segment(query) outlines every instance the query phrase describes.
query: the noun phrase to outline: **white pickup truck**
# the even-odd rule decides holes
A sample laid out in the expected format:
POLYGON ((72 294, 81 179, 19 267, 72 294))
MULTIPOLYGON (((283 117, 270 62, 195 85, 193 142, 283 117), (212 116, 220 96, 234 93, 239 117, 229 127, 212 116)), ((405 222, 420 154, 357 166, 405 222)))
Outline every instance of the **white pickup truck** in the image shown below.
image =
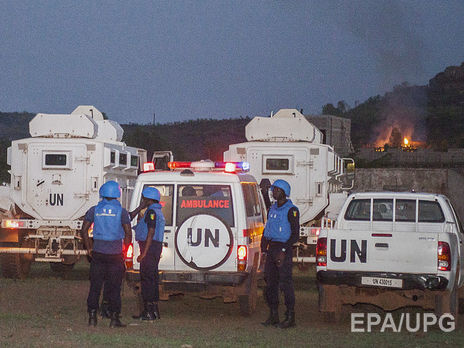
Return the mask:
POLYGON ((376 305, 387 311, 408 306, 415 306, 434 310, 436 314, 451 313, 456 318, 457 311, 464 306, 458 297, 464 281, 463 243, 464 232, 457 216, 449 200, 443 195, 423 193, 367 192, 353 194, 348 197, 335 223, 326 222, 320 232, 317 244, 316 256, 317 276, 319 292, 319 310, 330 320, 338 319, 344 304, 368 303, 376 305))

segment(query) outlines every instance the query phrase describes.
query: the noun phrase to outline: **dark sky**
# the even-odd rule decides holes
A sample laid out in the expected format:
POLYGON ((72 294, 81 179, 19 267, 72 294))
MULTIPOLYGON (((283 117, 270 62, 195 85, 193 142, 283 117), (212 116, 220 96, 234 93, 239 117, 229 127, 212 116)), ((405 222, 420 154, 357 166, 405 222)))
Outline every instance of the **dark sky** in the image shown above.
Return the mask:
POLYGON ((303 108, 306 113, 320 113, 323 104, 344 100, 350 105, 386 91, 403 82, 422 85, 449 65, 460 65, 464 60, 464 1, 397 1, 299 1, 295 0, 263 1, 198 0, 194 1, 64 1, 4 1, 0 1, 0 111, 21 111, 55 113, 70 113, 78 104, 92 104, 119 122, 151 123, 155 111, 157 121, 162 123, 191 119, 266 115, 281 108, 303 108))

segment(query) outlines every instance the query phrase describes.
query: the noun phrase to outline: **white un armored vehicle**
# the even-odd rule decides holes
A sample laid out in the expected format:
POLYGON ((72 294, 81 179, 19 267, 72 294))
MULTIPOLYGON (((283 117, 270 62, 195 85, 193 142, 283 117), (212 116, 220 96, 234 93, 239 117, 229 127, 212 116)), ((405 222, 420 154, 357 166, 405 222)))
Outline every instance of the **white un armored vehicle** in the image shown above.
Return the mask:
POLYGON ((260 184, 266 200, 266 192, 269 185, 278 179, 283 179, 289 182, 292 188, 290 198, 300 211, 300 241, 294 261, 301 262, 315 262, 315 251, 321 216, 335 218, 344 202, 347 196, 346 191, 352 187, 352 179, 348 178, 347 169, 348 165, 354 169, 354 160, 340 158, 334 151, 333 147, 322 143, 323 136, 321 131, 312 124, 297 109, 281 109, 274 115, 270 117, 255 117, 246 125, 246 138, 248 142, 230 145, 228 151, 224 152, 224 161, 247 161, 250 166, 250 172, 260 184))
POLYGON ((118 123, 104 119, 102 113, 92 106, 79 106, 70 114, 37 114, 29 123, 31 138, 15 140, 8 149, 7 161, 10 166, 11 181, 9 190, 10 210, 3 211, 0 233, 0 253, 2 270, 4 277, 21 278, 27 276, 32 261, 49 262, 53 270, 70 269, 81 255, 85 254, 78 232, 81 227, 83 217, 88 209, 99 201, 99 187, 108 180, 116 180, 122 188, 121 202, 124 207, 128 207, 140 164, 146 161, 146 150, 126 146, 122 141, 123 131, 118 123))

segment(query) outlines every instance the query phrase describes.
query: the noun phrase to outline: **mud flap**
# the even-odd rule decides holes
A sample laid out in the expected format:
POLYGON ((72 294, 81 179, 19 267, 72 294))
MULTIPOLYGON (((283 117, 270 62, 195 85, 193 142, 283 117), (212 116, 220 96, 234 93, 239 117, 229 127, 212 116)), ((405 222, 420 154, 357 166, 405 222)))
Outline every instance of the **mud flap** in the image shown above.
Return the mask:
POLYGON ((239 296, 238 298, 240 307, 240 311, 241 315, 245 316, 249 316, 253 314, 256 308, 257 298, 258 297, 257 290, 258 284, 257 270, 259 258, 259 254, 257 252, 254 257, 253 266, 252 270, 249 275, 245 287, 245 294, 239 296))
POLYGON ((318 283, 319 301, 319 310, 325 321, 332 322, 336 322, 341 320, 342 310, 342 302, 340 296, 338 287, 335 285, 325 285, 318 283))

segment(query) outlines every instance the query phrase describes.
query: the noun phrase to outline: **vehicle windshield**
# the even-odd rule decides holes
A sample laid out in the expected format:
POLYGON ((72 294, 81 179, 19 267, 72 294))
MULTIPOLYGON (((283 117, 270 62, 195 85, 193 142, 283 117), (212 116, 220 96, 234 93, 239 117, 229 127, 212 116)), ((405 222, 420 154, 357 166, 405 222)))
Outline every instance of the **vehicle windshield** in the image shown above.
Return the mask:
POLYGON ((232 228, 234 224, 233 205, 230 186, 226 185, 221 185, 191 184, 189 185, 178 185, 177 210, 177 226, 181 225, 186 219, 193 215, 202 214, 208 214, 216 216, 220 218, 232 228))

